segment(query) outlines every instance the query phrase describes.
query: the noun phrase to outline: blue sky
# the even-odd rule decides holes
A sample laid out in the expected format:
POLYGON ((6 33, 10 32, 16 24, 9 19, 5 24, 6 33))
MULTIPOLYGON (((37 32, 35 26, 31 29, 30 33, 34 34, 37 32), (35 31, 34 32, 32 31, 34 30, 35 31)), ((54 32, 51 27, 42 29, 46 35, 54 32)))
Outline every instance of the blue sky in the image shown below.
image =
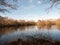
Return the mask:
MULTIPOLYGON (((49 2, 49 0, 42 1, 42 0, 21 0, 18 2, 18 5, 19 6, 17 10, 12 10, 11 13, 5 13, 5 14, 0 13, 0 15, 5 16, 13 19, 18 19, 19 20, 19 19, 22 19, 22 20, 55 19, 60 17, 60 10, 54 7, 49 10, 49 13, 47 13, 48 12, 48 10, 46 10, 49 6, 51 6, 52 3, 51 2, 49 2), (45 2, 46 2, 46 3, 45 2), (45 3, 45 4, 44 3, 45 3)), ((59 7, 59 6, 58 7, 59 7)))

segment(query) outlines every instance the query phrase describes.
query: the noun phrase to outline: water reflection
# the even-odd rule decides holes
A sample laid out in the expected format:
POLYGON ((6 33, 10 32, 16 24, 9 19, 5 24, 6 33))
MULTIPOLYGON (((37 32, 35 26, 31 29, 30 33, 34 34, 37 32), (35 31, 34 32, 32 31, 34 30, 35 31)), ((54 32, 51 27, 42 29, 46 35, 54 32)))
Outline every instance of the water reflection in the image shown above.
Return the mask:
POLYGON ((5 28, 0 28, 0 36, 4 34, 9 34, 7 33, 12 32, 18 29, 17 27, 3 27, 5 28))
POLYGON ((60 30, 54 27, 57 27, 55 26, 51 27, 53 26, 46 26, 42 28, 43 27, 33 26, 27 26, 25 27, 12 27, 4 28, 0 28, 0 40, 1 44, 2 44, 9 41, 15 41, 19 39, 25 40, 24 41, 32 38, 33 36, 33 38, 42 39, 46 39, 50 40, 48 39, 53 40, 60 41, 60 30))
POLYGON ((18 27, 18 30, 23 31, 27 28, 24 26, 20 26, 22 27, 18 27))
POLYGON ((38 29, 44 28, 41 26, 37 26, 38 29))
POLYGON ((33 29, 35 27, 33 26, 23 26, 19 27, 8 27, 0 28, 0 36, 6 34, 16 31, 20 30, 18 31, 24 31, 28 29, 29 31, 29 29, 33 29))
POLYGON ((37 26, 38 29, 48 29, 48 30, 52 28, 52 25, 49 26, 47 25, 43 26, 37 26))
POLYGON ((45 28, 47 29, 51 29, 53 27, 51 25, 49 26, 46 25, 45 28))
POLYGON ((60 25, 56 25, 57 29, 60 30, 60 25))

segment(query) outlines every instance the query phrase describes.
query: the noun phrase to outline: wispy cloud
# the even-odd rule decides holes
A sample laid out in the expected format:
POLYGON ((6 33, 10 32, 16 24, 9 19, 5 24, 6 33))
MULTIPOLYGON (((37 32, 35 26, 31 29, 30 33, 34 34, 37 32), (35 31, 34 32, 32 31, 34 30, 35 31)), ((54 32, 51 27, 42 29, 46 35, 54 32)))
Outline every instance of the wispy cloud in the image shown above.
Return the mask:
POLYGON ((39 4, 43 3, 39 0, 36 2, 39 4))
MULTIPOLYGON (((58 10, 56 8, 53 7, 52 9, 49 10, 48 11, 50 11, 49 14, 47 14, 47 10, 45 10, 47 8, 50 7, 51 4, 51 2, 49 3, 49 0, 20 0, 20 3, 17 4, 19 5, 19 9, 14 12, 8 14, 7 12, 6 16, 11 17, 16 19, 25 19, 28 20, 29 19, 30 20, 30 19, 33 19, 33 20, 38 20, 38 19, 53 19, 53 18, 59 18, 60 17, 60 10, 58 10), (47 1, 48 3, 46 3, 47 1), (52 10, 51 12, 50 10, 52 10), (57 12, 59 12, 58 14, 57 12), (46 12, 44 13, 44 12, 46 12)), ((59 8, 60 7, 60 5, 57 5, 57 8, 59 8)), ((1 15, 5 16, 5 15, 2 14, 1 15)))
POLYGON ((29 0, 29 2, 33 2, 33 0, 29 0))
POLYGON ((24 7, 24 9, 32 9, 36 7, 35 5, 31 5, 31 6, 24 7))

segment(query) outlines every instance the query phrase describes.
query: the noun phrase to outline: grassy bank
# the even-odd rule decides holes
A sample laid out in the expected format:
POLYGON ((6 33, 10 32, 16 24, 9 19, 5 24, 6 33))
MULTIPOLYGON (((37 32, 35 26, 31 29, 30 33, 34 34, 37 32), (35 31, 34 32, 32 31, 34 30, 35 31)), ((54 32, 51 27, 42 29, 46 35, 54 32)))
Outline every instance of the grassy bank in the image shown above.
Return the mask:
POLYGON ((7 42, 3 45, 60 45, 60 42, 47 40, 41 39, 37 39, 33 38, 35 39, 30 39, 26 41, 24 41, 20 39, 16 40, 18 41, 7 42))

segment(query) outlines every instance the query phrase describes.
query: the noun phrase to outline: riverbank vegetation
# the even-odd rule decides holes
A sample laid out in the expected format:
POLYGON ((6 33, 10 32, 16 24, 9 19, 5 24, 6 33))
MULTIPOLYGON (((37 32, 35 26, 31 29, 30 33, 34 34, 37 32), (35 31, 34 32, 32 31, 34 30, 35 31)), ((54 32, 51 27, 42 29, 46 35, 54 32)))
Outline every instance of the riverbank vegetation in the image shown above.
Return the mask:
POLYGON ((31 39, 26 40, 28 41, 23 41, 22 39, 18 39, 17 41, 8 42, 3 45, 60 45, 60 43, 56 41, 54 41, 42 39, 31 38, 31 39))
POLYGON ((26 26, 35 25, 35 22, 34 21, 30 21, 20 20, 15 20, 3 17, 0 16, 0 27, 11 26, 26 26))
POLYGON ((36 25, 40 27, 49 26, 49 27, 53 25, 59 26, 60 28, 60 18, 59 18, 55 20, 39 20, 36 22, 32 20, 33 21, 29 20, 31 21, 19 20, 15 20, 7 18, 9 17, 4 17, 0 16, 0 27, 4 27, 17 26, 35 26, 36 25))

